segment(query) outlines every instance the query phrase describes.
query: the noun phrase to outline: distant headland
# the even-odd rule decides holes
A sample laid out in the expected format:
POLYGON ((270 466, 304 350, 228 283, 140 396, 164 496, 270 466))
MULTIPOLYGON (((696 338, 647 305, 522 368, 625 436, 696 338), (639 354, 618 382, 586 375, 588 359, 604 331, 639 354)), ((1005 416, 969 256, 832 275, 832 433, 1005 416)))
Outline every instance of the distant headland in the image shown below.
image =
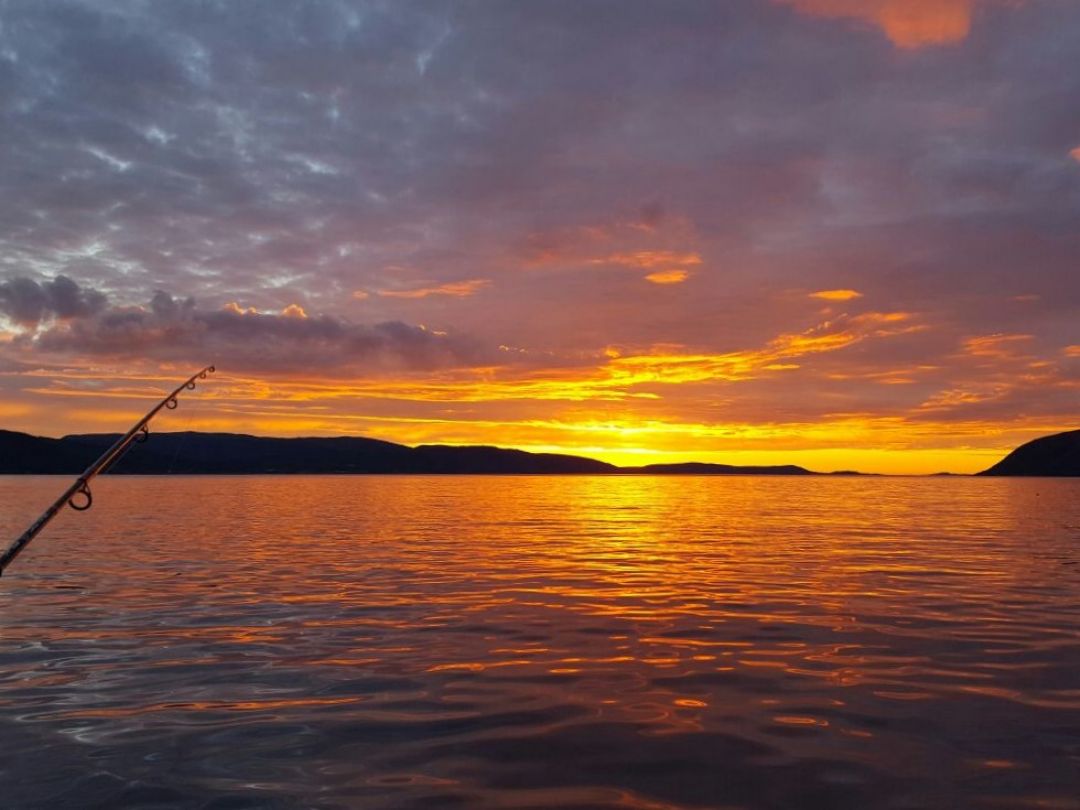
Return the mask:
MULTIPOLYGON (((415 447, 360 437, 308 438, 279 438, 227 433, 176 432, 152 434, 147 445, 136 445, 111 471, 126 474, 618 474, 673 475, 861 475, 851 471, 820 473, 795 465, 741 466, 695 462, 624 467, 574 455, 529 452, 486 446, 422 445, 415 447)), ((78 474, 118 438, 118 434, 78 434, 55 439, 0 429, 0 474, 78 474)), ((1034 440, 1014 450, 1004 460, 978 475, 1080 476, 1080 429, 1034 440)))
POLYGON ((1022 445, 1014 450, 998 463, 977 474, 984 476, 1041 476, 1064 477, 1080 476, 1080 430, 1074 430, 1035 439, 1022 445))

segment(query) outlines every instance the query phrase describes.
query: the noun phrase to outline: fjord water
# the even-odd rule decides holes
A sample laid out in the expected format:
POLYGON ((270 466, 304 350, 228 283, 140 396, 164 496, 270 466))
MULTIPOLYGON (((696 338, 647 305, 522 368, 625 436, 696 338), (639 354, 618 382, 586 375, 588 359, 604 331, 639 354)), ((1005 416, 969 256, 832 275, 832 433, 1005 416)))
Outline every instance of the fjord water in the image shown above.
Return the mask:
MULTIPOLYGON (((698 477, 331 477, 112 477, 96 483, 94 509, 81 516, 67 510, 0 580, 0 793, 4 807, 302 807, 945 808, 1080 807, 1080 480, 698 477)), ((0 477, 0 537, 7 543, 63 486, 59 477, 0 477)))

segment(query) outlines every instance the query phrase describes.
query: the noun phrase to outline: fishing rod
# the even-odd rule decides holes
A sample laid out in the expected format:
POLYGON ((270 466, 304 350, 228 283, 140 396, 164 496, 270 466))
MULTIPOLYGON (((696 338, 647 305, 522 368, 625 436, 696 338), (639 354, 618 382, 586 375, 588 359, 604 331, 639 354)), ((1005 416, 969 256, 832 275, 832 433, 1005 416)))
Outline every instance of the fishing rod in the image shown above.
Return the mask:
POLYGON ((178 399, 182 391, 195 389, 197 380, 206 379, 207 375, 215 371, 215 366, 209 365, 193 375, 162 399, 123 436, 110 447, 73 482, 57 500, 39 516, 37 520, 0 555, 0 574, 58 513, 66 503, 76 511, 85 511, 91 507, 93 500, 89 484, 92 479, 105 472, 127 452, 133 444, 146 442, 149 437, 149 423, 162 409, 175 410, 178 406, 178 399))

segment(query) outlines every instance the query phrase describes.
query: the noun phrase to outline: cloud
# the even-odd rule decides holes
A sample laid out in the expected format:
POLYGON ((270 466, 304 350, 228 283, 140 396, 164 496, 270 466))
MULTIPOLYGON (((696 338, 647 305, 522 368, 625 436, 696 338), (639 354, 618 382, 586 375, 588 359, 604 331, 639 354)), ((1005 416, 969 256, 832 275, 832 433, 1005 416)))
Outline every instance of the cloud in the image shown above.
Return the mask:
MULTIPOLYGON (((800 12, 820 17, 858 19, 879 27, 896 47, 907 49, 946 45, 963 41, 969 35, 976 6, 979 0, 775 0, 792 6, 800 12)), ((981 5, 988 5, 987 0, 982 0, 981 5)))
MULTIPOLYGON (((66 280, 58 286, 62 293, 46 299, 57 320, 23 318, 24 331, 10 342, 29 352, 88 358, 134 359, 170 362, 217 363, 236 369, 273 372, 321 369, 328 373, 446 368, 474 363, 484 354, 469 340, 394 320, 365 326, 327 315, 310 315, 299 304, 290 304, 277 313, 266 313, 232 302, 218 310, 202 310, 193 297, 178 298, 158 290, 145 306, 110 306, 105 296, 66 280)), ((39 284, 18 277, 3 287, 26 294, 20 299, 37 301, 32 290, 56 290, 56 280, 39 284)), ((32 314, 42 311, 31 307, 27 311, 32 314)))
POLYGON ((491 283, 489 279, 471 279, 467 280, 450 282, 437 285, 410 289, 382 289, 377 291, 378 295, 384 297, 410 299, 420 299, 432 296, 467 297, 471 296, 491 283))
POLYGON ((1000 360, 1015 357, 1033 341, 1033 335, 1027 334, 995 334, 991 335, 969 337, 963 341, 963 351, 972 356, 992 358, 1000 360))
POLYGON ((647 274, 645 279, 655 284, 665 285, 676 284, 684 282, 690 275, 688 271, 676 268, 660 270, 647 274))
POLYGON ((912 312, 868 312, 853 316, 844 316, 800 332, 783 333, 774 337, 761 348, 717 354, 687 352, 680 347, 657 347, 647 352, 622 354, 610 358, 609 365, 615 372, 614 378, 625 384, 651 382, 675 384, 714 380, 737 381, 751 379, 770 373, 794 370, 800 367, 792 361, 808 356, 834 352, 870 339, 898 336, 923 330, 912 312))
POLYGON ((309 317, 303 307, 297 304, 290 304, 281 310, 281 317, 285 318, 306 319, 309 317))
POLYGON ((84 290, 68 277, 60 275, 43 283, 24 277, 16 277, 8 281, 0 282, 0 314, 5 315, 16 324, 32 327, 55 318, 64 319, 83 317, 100 311, 105 306, 105 296, 94 290, 84 290))
POLYGON ((854 290, 846 289, 837 289, 833 290, 824 290, 810 293, 810 297, 830 301, 848 301, 862 297, 862 293, 854 290))
POLYGON ((651 283, 662 285, 679 284, 688 279, 691 274, 690 269, 702 264, 702 257, 697 252, 680 252, 664 250, 641 250, 633 252, 616 253, 600 258, 592 259, 590 263, 596 265, 614 265, 637 268, 651 271, 643 277, 651 283))
POLYGON ((237 315, 254 314, 258 314, 258 309, 251 307, 244 308, 237 302, 234 301, 227 304, 223 307, 224 310, 237 315))
POLYGON ((688 267, 700 265, 702 261, 700 254, 691 252, 687 253, 659 250, 644 250, 631 253, 618 253, 592 260, 593 264, 610 264, 647 269, 651 269, 669 266, 688 267))

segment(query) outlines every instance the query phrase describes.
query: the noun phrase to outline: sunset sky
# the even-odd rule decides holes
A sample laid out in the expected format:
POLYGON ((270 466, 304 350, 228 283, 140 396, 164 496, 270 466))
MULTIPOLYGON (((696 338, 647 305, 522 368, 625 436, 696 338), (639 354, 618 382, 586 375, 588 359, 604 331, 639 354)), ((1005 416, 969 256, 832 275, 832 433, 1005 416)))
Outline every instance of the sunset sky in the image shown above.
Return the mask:
POLYGON ((1023 440, 1080 426, 1080 3, 1069 0, 725 0, 721 2, 159 2, 14 0, 0 5, 0 427, 45 435, 126 430, 168 387, 209 362, 220 372, 154 425, 155 430, 226 430, 268 435, 363 435, 406 443, 474 443, 576 453, 625 464, 691 460, 918 473, 981 470, 1023 440))

